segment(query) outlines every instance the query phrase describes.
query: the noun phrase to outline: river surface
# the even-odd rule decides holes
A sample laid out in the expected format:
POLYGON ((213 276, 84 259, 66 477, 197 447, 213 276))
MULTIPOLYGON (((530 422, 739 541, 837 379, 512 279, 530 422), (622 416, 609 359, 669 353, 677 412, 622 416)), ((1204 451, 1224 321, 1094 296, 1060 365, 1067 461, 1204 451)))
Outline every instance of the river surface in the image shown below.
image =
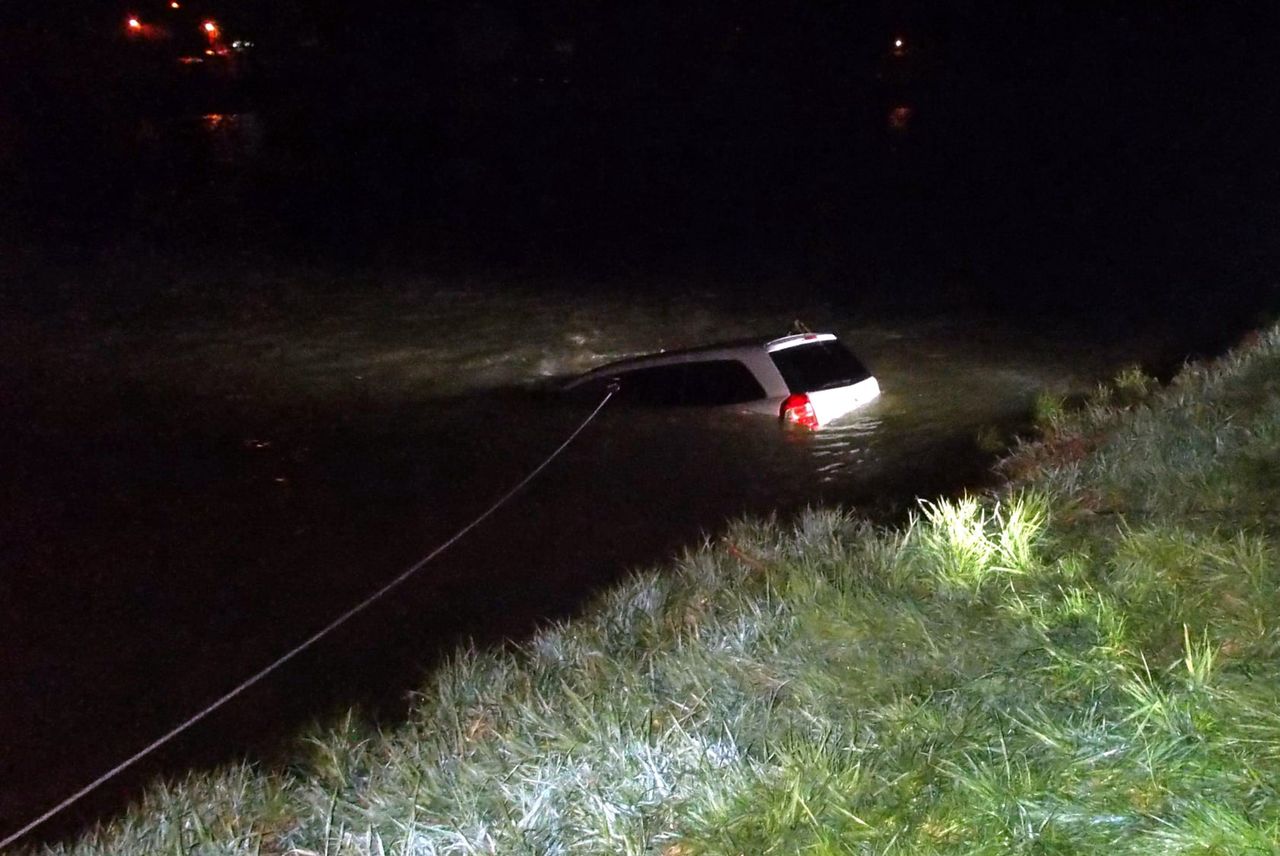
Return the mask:
POLYGON ((710 284, 689 280, 576 283, 494 278, 344 280, 302 272, 274 279, 248 275, 172 288, 136 314, 91 307, 57 321, 13 315, 4 321, 3 429, 9 451, 0 536, 5 623, 0 722, 7 744, 0 781, 0 819, 6 829, 96 775, 319 628, 454 533, 535 466, 579 424, 595 402, 568 402, 554 391, 564 377, 623 356, 744 336, 783 334, 794 320, 838 333, 875 372, 884 391, 880 399, 818 433, 783 431, 774 420, 721 409, 609 407, 542 477, 412 581, 67 818, 62 828, 120 806, 147 777, 245 755, 273 758, 301 724, 355 703, 391 716, 437 658, 468 638, 486 645, 574 611, 602 586, 696 546, 741 515, 789 514, 811 504, 841 504, 890 520, 924 497, 990 482, 996 448, 1024 428, 1036 393, 1079 394, 1126 364, 1148 360, 1178 344, 1105 324, 1031 327, 960 314, 878 317, 857 309, 856 288, 817 291, 800 281, 710 284))

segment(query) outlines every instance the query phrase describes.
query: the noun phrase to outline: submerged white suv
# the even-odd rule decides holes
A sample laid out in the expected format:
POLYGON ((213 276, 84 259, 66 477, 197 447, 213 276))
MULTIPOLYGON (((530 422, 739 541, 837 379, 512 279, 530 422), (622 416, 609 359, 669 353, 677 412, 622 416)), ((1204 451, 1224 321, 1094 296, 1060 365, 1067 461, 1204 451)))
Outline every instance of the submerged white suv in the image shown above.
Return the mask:
POLYGON ((833 334, 806 333, 770 340, 748 340, 662 353, 619 361, 590 371, 566 385, 566 389, 586 391, 618 382, 617 397, 624 401, 658 405, 738 405, 743 410, 773 414, 784 423, 811 429, 818 428, 879 396, 879 382, 833 334))

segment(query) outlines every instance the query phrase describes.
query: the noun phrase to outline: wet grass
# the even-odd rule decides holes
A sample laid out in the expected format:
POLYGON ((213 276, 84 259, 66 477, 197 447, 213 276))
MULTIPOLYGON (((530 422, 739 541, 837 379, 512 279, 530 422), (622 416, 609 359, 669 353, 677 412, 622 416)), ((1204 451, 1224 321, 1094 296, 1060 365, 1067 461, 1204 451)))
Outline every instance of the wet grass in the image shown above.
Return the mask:
POLYGON ((50 854, 220 853, 369 854, 559 853, 664 854, 1280 853, 1280 469, 1280 328, 1216 361, 1189 367, 1164 388, 1129 370, 1077 407, 1046 399, 1039 405, 1045 431, 1004 462, 1010 483, 996 495, 924 502, 906 526, 880 529, 841 511, 815 509, 793 522, 744 521, 667 568, 639 574, 603 597, 587 615, 503 650, 461 650, 419 691, 407 722, 385 731, 353 712, 302 739, 291 767, 238 766, 157 785, 128 813, 50 854))

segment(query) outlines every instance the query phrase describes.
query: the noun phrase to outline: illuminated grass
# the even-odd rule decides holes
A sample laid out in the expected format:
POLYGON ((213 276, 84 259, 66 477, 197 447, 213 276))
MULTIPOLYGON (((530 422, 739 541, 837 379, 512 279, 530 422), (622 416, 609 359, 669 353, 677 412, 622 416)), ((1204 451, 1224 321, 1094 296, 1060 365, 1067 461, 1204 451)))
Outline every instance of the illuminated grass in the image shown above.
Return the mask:
POLYGON ((1248 349, 1186 372, 1162 391, 1132 372, 1080 411, 1054 413, 1052 432, 1006 464, 1020 478, 1001 497, 927 501, 907 527, 882 531, 836 511, 811 511, 793 524, 744 522, 663 572, 646 573, 612 591, 581 619, 545 630, 513 651, 462 651, 423 687, 408 723, 382 732, 352 715, 301 742, 295 766, 282 773, 241 766, 154 789, 133 812, 57 853, 536 854, 689 854, 1280 853, 1280 331, 1273 330, 1248 349))

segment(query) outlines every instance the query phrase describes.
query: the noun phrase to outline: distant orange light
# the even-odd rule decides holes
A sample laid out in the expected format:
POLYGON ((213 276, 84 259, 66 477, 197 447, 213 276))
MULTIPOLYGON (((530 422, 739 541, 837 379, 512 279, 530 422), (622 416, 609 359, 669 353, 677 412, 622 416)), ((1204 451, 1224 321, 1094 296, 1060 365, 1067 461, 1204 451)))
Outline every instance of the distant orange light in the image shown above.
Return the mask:
POLYGON ((130 30, 140 30, 142 26, 138 18, 134 17, 130 17, 127 21, 127 25, 130 30))
POLYGON ((218 32, 218 28, 215 22, 210 20, 203 23, 203 28, 206 33, 212 37, 216 36, 218 32))
POLYGON ((169 4, 171 9, 180 9, 180 3, 176 1, 178 0, 174 0, 169 4))

